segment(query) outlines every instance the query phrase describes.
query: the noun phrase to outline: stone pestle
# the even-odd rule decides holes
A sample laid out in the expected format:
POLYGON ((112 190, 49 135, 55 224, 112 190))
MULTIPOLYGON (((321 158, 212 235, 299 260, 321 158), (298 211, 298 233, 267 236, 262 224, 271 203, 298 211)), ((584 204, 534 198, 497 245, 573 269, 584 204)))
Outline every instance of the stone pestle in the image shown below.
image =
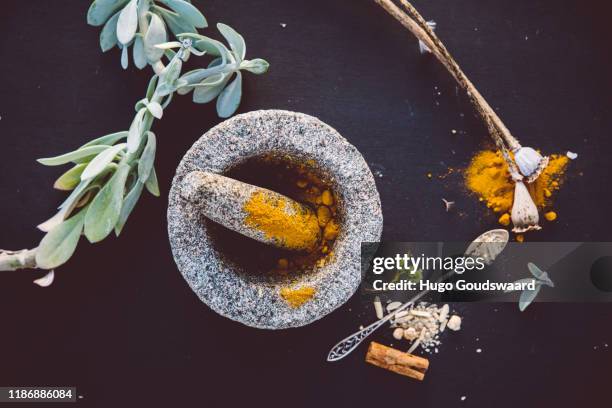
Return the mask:
POLYGON ((213 173, 201 171, 192 171, 185 176, 181 182, 180 195, 194 206, 196 210, 210 219, 236 232, 261 242, 286 249, 301 251, 313 249, 320 240, 320 230, 316 215, 310 208, 276 192, 213 173))

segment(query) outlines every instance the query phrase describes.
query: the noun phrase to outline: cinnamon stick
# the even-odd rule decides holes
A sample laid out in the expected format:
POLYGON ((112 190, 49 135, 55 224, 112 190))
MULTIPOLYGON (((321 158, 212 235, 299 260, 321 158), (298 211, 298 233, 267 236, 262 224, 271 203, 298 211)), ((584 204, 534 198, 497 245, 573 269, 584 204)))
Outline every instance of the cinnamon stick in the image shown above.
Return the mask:
POLYGON ((397 350, 375 342, 371 342, 366 355, 365 361, 371 364, 420 381, 424 379, 425 373, 429 366, 429 362, 427 359, 397 350))

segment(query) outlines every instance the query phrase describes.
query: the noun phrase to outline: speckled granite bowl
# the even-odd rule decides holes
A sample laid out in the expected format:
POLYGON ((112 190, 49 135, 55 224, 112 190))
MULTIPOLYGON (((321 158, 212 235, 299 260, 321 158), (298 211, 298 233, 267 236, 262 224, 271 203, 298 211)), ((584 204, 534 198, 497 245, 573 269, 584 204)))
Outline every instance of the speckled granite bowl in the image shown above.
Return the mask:
POLYGON ((199 139, 185 155, 178 167, 169 196, 168 221, 169 238, 175 260, 183 276, 200 299, 219 314, 253 327, 271 329, 281 329, 306 325, 326 315, 347 301, 354 293, 361 281, 360 262, 360 243, 366 241, 379 241, 382 229, 382 216, 379 195, 371 172, 361 154, 332 128, 314 117, 289 111, 267 110, 239 115, 216 126, 199 139), (342 220, 341 231, 333 247, 334 257, 330 263, 309 273, 296 276, 293 282, 270 281, 257 275, 250 275, 241 270, 213 247, 207 225, 191 204, 180 197, 180 182, 185 175, 194 170, 202 170, 222 174, 232 167, 248 158, 270 154, 284 154, 296 160, 312 160, 329 179, 338 198, 342 220), (298 287, 303 285, 315 287, 316 294, 312 300, 294 310, 278 294, 284 286, 298 287))

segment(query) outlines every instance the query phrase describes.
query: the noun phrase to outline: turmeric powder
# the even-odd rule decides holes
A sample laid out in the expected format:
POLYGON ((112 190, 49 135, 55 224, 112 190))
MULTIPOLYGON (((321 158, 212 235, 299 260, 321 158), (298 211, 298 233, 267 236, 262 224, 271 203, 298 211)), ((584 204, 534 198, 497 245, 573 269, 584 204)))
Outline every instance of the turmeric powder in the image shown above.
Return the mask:
MULTIPOLYGON (((482 150, 474 156, 465 172, 465 181, 467 188, 478 196, 480 201, 486 202, 487 207, 498 213, 505 213, 510 211, 513 203, 514 185, 509 173, 507 165, 499 151, 482 150)), ((535 182, 529 185, 531 195, 536 205, 541 208, 550 207, 552 194, 559 189, 569 160, 565 155, 552 154, 548 165, 535 182)), ((505 221, 505 217, 501 217, 500 222, 505 221)))
POLYGON ((298 308, 313 298, 316 292, 315 288, 308 286, 304 286, 296 289, 286 288, 282 288, 280 292, 281 297, 293 308, 298 308))
POLYGON ((279 199, 263 192, 254 192, 243 208, 247 215, 244 221, 246 225, 263 232, 269 238, 279 242, 284 247, 294 249, 312 248, 318 243, 321 233, 317 216, 310 210, 288 199, 279 199))

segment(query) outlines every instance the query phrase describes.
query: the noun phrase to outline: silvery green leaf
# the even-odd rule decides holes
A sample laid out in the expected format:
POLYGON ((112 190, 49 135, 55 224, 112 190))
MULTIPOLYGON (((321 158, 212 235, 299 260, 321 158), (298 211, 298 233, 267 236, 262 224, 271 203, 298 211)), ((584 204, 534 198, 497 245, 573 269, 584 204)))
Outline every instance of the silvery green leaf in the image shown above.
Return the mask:
POLYGON ((80 148, 77 150, 58 156, 49 158, 45 158, 37 159, 38 162, 44 165, 50 166, 54 166, 61 165, 94 155, 94 156, 104 150, 109 146, 106 145, 94 145, 80 148))
POLYGON ((128 152, 133 153, 137 150, 140 145, 141 141, 143 122, 144 116, 147 111, 146 108, 141 108, 135 116, 129 130, 128 136, 127 140, 128 152))
POLYGON ((180 34, 188 32, 197 33, 197 30, 194 25, 190 23, 183 17, 162 7, 157 6, 153 6, 153 8, 164 20, 167 24, 170 29, 176 37, 180 34))
POLYGON ((87 166, 81 175, 81 180, 85 180, 93 178, 99 175, 115 158, 118 153, 125 148, 126 144, 122 143, 110 147, 98 154, 87 166))
POLYGON ((158 86, 156 90, 157 95, 162 97, 167 96, 171 94, 175 91, 175 87, 174 85, 164 82, 159 85, 158 86))
POLYGON ((155 170, 156 169, 152 168, 149 177, 146 182, 145 185, 146 189, 153 195, 157 197, 159 197, 160 193, 158 182, 155 170))
MULTIPOLYGON (((79 183, 79 184, 64 201, 58 208, 61 210, 65 210, 68 209, 65 215, 68 215, 71 207, 74 207, 84 194, 88 191, 93 187, 100 186, 104 182, 107 175, 115 172, 118 167, 116 163, 110 163, 104 170, 101 174, 100 174, 94 179, 88 179, 79 183)), ((39 224, 38 228, 44 231, 39 224)))
POLYGON ((209 55, 217 57, 224 57, 224 64, 227 58, 227 54, 229 51, 222 43, 216 40, 207 37, 197 41, 194 45, 198 50, 206 52, 209 55))
POLYGON ((118 141, 128 136, 128 131, 121 131, 115 133, 109 134, 95 139, 85 144, 80 148, 96 145, 105 145, 109 146, 114 144, 118 141))
POLYGON ((143 108, 145 108, 149 101, 147 98, 143 98, 136 103, 134 109, 135 107, 135 112, 137 112, 143 108))
POLYGON ((180 48, 182 46, 180 42, 176 41, 172 41, 170 42, 165 42, 156 44, 154 47, 159 50, 164 50, 176 48, 180 48))
POLYGON ((176 80, 180 75, 182 68, 183 63, 181 59, 175 56, 170 62, 164 69, 161 73, 160 76, 161 81, 172 86, 176 80))
POLYGON ((39 245, 36 255, 36 263, 39 268, 46 269, 53 269, 65 263, 72 255, 76 248, 82 232, 84 223, 84 219, 87 209, 83 209, 77 214, 58 225, 46 234, 39 245))
POLYGON ((136 36, 133 46, 133 57, 135 66, 139 69, 142 69, 147 66, 147 59, 145 54, 143 41, 140 36, 136 36))
POLYGON ((88 10, 87 17, 87 21, 89 25, 95 26, 99 26, 103 24, 121 7, 126 4, 128 0, 95 0, 90 6, 88 10))
POLYGON ((156 151, 156 138, 153 132, 148 131, 147 134, 147 142, 144 149, 139 161, 138 166, 138 180, 143 183, 145 183, 149 177, 153 168, 156 151))
POLYGON ((554 287, 555 286, 553 281, 549 278, 548 274, 545 272, 543 277, 539 280, 541 283, 546 285, 550 287, 554 287))
POLYGON ((175 57, 177 53, 173 50, 172 49, 168 49, 164 51, 164 55, 167 59, 171 60, 175 57))
POLYGON ((223 74, 219 74, 216 76, 210 77, 206 79, 196 87, 194 88, 193 99, 194 103, 207 103, 215 99, 223 90, 223 89, 230 78, 230 75, 223 74), (222 79, 219 83, 217 76, 222 76, 222 79), (207 82, 213 83, 209 86, 207 82))
POLYGON ((236 72, 236 77, 221 93, 218 98, 216 106, 218 115, 222 118, 227 118, 234 114, 240 104, 242 92, 242 76, 240 72, 236 72))
POLYGON ((163 113, 163 109, 159 103, 157 102, 151 102, 146 105, 146 106, 148 110, 155 118, 160 119, 162 118, 163 113))
POLYGON ((139 181, 137 181, 124 198, 121 210, 120 215, 115 225, 114 229, 116 236, 119 236, 129 216, 133 210, 135 206, 141 195, 144 185, 144 184, 139 181))
POLYGON ((168 95, 167 96, 164 101, 162 105, 162 109, 166 109, 169 104, 172 101, 173 95, 172 93, 168 95))
POLYGON ((111 49, 116 45, 118 41, 116 33, 118 19, 121 12, 117 12, 107 21, 102 30, 100 34, 100 46, 103 52, 105 52, 111 49))
POLYGON ((221 65, 224 63, 223 58, 219 57, 217 57, 209 63, 208 68, 213 68, 221 65))
POLYGON ((269 64, 267 61, 258 58, 258 59, 244 61, 240 64, 240 68, 248 71, 257 75, 265 73, 269 68, 269 64))
POLYGON ((195 48, 192 46, 193 47, 189 47, 188 51, 191 53, 195 54, 195 55, 200 57, 205 55, 207 53, 204 51, 200 51, 195 48))
POLYGON ((120 14, 117 25, 117 37, 120 43, 126 45, 130 43, 134 37, 136 33, 138 27, 137 4, 137 0, 130 0, 128 4, 123 8, 120 14))
POLYGON ((534 277, 539 279, 543 273, 543 271, 539 269, 536 265, 530 262, 527 264, 529 270, 534 277))
MULTIPOLYGON (((532 278, 527 278, 523 279, 520 279, 512 283, 520 284, 527 283, 525 284, 530 283, 536 281, 532 278)), ((515 290, 506 290, 503 292, 507 293, 511 293, 509 292, 517 291, 515 290)))
POLYGON ((524 311, 529 305, 535 299, 541 288, 541 285, 536 285, 536 289, 532 290, 527 289, 522 292, 519 299, 519 307, 520 311, 524 311))
POLYGON ((48 287, 53 283, 54 279, 54 270, 50 270, 46 275, 33 281, 33 283, 41 287, 48 287))
POLYGON ((161 18, 157 14, 151 13, 151 18, 149 27, 144 38, 145 52, 149 63, 154 63, 160 60, 164 54, 163 50, 156 47, 156 45, 167 42, 167 35, 165 26, 161 18))
POLYGON ((246 52, 246 45, 243 37, 231 27, 222 23, 218 23, 217 26, 218 29, 227 41, 239 62, 243 60, 245 56, 246 52))
POLYGON ((203 69, 197 69, 190 71, 186 73, 180 77, 181 79, 186 81, 188 85, 192 85, 200 82, 207 77, 210 70, 205 69, 201 68, 203 69))
POLYGON ((130 170, 130 165, 122 164, 117 170, 110 180, 106 184, 98 193, 88 207, 84 222, 84 229, 85 235, 91 243, 99 242, 107 236, 113 229, 116 223, 119 218, 122 205, 126 180, 130 170))
POLYGON ((121 65, 123 69, 127 69, 129 65, 128 56, 128 47, 127 45, 123 45, 122 48, 121 61, 121 65))
POLYGON ((197 28, 203 28, 207 27, 207 22, 205 18, 199 10, 194 6, 187 2, 180 0, 159 0, 173 10, 187 21, 197 28))
MULTIPOLYGON (((60 210, 68 208, 77 204, 75 203, 79 200, 86 190, 91 184, 93 180, 90 179, 85 181, 81 181, 79 184, 71 193, 62 203, 58 208, 60 210)), ((46 223, 36 226, 43 231, 49 231, 42 228, 40 226, 46 223)), ((63 219, 66 217, 62 217, 62 221, 63 219)))
POLYGON ((88 164, 82 163, 84 164, 78 164, 73 167, 60 176, 55 182, 53 186, 54 188, 59 190, 68 191, 72 190, 77 187, 80 182, 80 178, 82 173, 87 165, 88 164))
POLYGON ((148 86, 145 99, 146 98, 147 100, 151 100, 154 94, 156 87, 157 87, 158 77, 157 75, 153 75, 150 80, 148 86))

